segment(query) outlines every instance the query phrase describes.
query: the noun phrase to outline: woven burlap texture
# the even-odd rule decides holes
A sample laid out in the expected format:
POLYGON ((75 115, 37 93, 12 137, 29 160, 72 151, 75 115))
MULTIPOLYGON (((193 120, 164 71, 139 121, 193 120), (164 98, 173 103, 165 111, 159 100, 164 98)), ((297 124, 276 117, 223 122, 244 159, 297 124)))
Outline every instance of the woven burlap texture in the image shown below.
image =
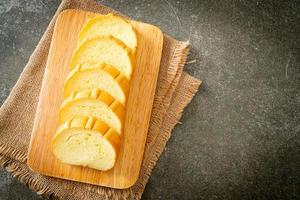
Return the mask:
POLYGON ((113 13, 123 15, 109 8, 90 0, 81 1, 79 0, 63 0, 23 71, 20 77, 9 96, 1 107, 0 112, 0 164, 4 168, 34 191, 49 198, 72 199, 78 200, 83 199, 140 199, 146 185, 149 179, 150 174, 164 148, 173 128, 180 118, 183 110, 197 91, 201 81, 183 72, 183 67, 186 61, 189 50, 188 47, 188 42, 180 42, 166 35, 164 37, 163 51, 160 69, 147 140, 145 148, 144 159, 142 164, 139 178, 135 185, 130 188, 122 190, 103 187, 48 177, 32 172, 26 164, 27 153, 38 99, 52 36, 55 22, 59 13, 66 9, 79 9, 102 14, 113 13))

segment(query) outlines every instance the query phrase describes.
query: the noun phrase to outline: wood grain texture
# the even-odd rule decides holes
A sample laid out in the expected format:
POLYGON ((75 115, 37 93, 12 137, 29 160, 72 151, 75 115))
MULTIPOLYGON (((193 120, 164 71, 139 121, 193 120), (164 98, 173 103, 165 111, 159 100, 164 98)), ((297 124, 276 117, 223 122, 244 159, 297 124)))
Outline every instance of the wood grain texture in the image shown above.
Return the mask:
POLYGON ((159 70, 163 41, 163 33, 156 27, 148 24, 132 21, 133 26, 137 33, 138 39, 138 43, 136 65, 131 82, 131 86, 127 106, 124 133, 121 139, 121 149, 115 166, 112 170, 105 172, 83 167, 73 166, 61 163, 53 155, 51 149, 51 140, 55 133, 58 126, 58 110, 63 100, 63 85, 66 77, 69 72, 69 65, 72 54, 77 45, 78 34, 81 28, 89 18, 96 16, 96 14, 78 10, 66 10, 60 14, 56 22, 43 82, 32 134, 27 163, 32 170, 41 174, 66 179, 115 188, 127 188, 133 185, 138 178, 143 156, 155 91, 157 78, 159 70))

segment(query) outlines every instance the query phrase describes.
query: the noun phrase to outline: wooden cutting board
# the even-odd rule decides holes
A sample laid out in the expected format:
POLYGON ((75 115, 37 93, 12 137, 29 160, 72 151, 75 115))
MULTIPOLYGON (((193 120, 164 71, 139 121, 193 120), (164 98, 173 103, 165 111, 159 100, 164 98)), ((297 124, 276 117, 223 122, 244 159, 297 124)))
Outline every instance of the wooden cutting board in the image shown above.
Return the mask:
POLYGON ((132 21, 133 26, 137 33, 138 43, 136 65, 131 82, 130 93, 128 99, 125 123, 120 152, 114 168, 110 171, 104 172, 88 168, 64 164, 58 161, 52 153, 50 144, 58 126, 58 110, 63 100, 63 85, 69 70, 69 65, 72 54, 77 44, 78 33, 87 20, 98 14, 77 10, 66 10, 60 14, 56 22, 54 33, 52 40, 38 105, 32 134, 27 163, 32 170, 41 174, 66 179, 93 184, 116 188, 127 188, 133 185, 137 180, 143 158, 144 150, 148 129, 157 80, 161 57, 163 41, 163 35, 159 28, 148 24, 132 21))

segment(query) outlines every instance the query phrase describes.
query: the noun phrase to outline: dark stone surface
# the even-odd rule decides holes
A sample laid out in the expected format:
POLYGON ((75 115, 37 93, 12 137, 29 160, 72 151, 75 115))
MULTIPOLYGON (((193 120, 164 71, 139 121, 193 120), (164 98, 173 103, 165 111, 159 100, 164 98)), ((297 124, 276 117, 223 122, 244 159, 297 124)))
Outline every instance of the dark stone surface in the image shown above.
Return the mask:
MULTIPOLYGON (((299 138, 300 126, 300 2, 296 0, 264 1, 249 1, 245 0, 235 1, 196 0, 188 1, 154 0, 150 1, 111 1, 107 0, 102 2, 134 18, 160 26, 163 31, 179 39, 189 39, 191 44, 191 54, 188 60, 196 62, 186 65, 186 71, 204 81, 202 88, 185 111, 181 120, 182 124, 176 126, 164 152, 153 172, 142 199, 189 199, 299 199, 300 177, 299 138)), ((60 1, 34 0, 1 0, 0 5, 0 99, 1 105, 12 88, 58 5, 60 1)), ((29 199, 41 199, 1 169, 0 174, 0 200, 29 199)))

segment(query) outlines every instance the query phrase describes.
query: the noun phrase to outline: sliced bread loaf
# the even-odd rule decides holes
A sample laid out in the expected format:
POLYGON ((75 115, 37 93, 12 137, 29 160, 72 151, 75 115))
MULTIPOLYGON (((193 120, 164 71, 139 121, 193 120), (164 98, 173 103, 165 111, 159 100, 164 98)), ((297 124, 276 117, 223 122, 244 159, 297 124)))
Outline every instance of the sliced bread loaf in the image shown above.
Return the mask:
POLYGON ((119 150, 120 144, 120 136, 111 128, 110 128, 104 123, 92 117, 76 117, 72 119, 67 121, 59 127, 52 141, 52 150, 55 156, 62 162, 68 164, 76 165, 85 166, 96 169, 105 171, 111 169, 114 165, 119 150))
POLYGON ((119 101, 115 100, 112 96, 105 92, 97 88, 96 89, 72 93, 67 99, 65 99, 59 111, 59 123, 61 124, 64 122, 77 116, 92 116, 102 121, 112 128, 118 133, 121 134, 122 128, 123 123, 125 115, 125 109, 123 105, 119 101))
POLYGON ((136 34, 132 26, 129 22, 122 18, 111 14, 107 14, 109 15, 103 15, 95 17, 88 21, 81 30, 79 34, 79 43, 83 42, 84 40, 93 38, 99 36, 107 36, 112 35, 117 38, 124 42, 133 52, 135 52, 137 45, 137 39, 136 34))
POLYGON ((98 64, 94 65, 78 65, 75 69, 71 71, 65 82, 64 89, 64 97, 68 97, 72 92, 87 90, 91 90, 94 88, 98 88, 108 93, 123 104, 125 103, 129 89, 129 80, 114 67, 106 64, 98 64))
POLYGON ((88 64, 105 63, 113 66, 126 76, 129 80, 130 79, 134 66, 134 59, 135 61, 134 55, 128 47, 120 40, 112 36, 102 37, 104 36, 99 36, 88 40, 87 40, 80 44, 74 52, 71 60, 70 69, 72 69, 79 64, 88 64))

